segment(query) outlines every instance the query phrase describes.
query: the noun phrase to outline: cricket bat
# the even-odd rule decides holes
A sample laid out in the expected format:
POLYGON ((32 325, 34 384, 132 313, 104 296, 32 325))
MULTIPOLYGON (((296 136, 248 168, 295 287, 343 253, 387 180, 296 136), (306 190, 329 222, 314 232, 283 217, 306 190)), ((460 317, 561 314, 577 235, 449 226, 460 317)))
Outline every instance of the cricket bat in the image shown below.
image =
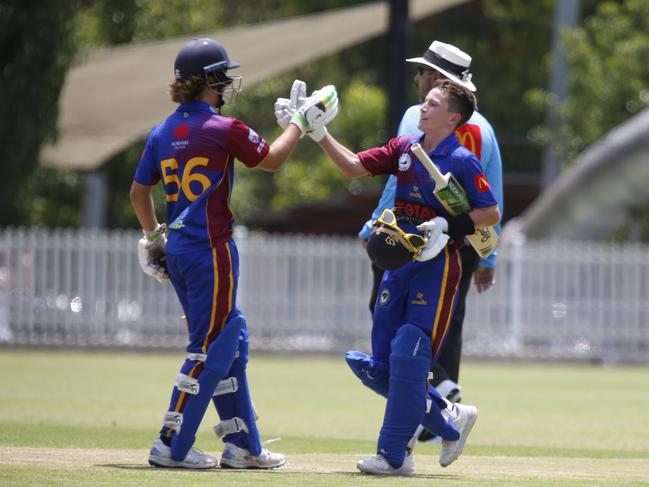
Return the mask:
MULTIPOLYGON (((468 198, 464 189, 454 176, 449 172, 443 175, 439 168, 435 165, 422 148, 420 144, 417 143, 412 145, 411 150, 415 156, 419 159, 430 175, 435 182, 434 195, 450 215, 454 216, 459 214, 468 213, 471 209, 468 198)), ((498 235, 493 227, 484 227, 486 228, 477 229, 475 234, 465 236, 469 242, 479 255, 483 259, 489 256, 496 248, 498 241, 498 235)))

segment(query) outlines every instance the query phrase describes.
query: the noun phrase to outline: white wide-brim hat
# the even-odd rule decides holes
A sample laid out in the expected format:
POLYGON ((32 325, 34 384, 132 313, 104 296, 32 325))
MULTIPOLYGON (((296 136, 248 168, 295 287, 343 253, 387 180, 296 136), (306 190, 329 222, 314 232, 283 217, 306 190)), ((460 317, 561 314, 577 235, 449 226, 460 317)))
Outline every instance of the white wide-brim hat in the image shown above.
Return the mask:
POLYGON ((427 50, 423 57, 411 58, 405 60, 408 62, 422 64, 438 71, 452 81, 472 91, 478 90, 471 80, 472 75, 469 69, 472 58, 467 54, 455 46, 437 41, 434 41, 427 50))

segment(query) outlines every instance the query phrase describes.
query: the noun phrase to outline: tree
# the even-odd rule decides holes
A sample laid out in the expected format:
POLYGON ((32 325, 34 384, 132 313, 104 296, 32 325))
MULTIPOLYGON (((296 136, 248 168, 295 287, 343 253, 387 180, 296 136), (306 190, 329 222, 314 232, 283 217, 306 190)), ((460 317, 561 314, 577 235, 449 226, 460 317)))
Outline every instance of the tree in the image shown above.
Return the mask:
POLYGON ((600 4, 595 14, 586 18, 582 26, 572 32, 566 32, 563 38, 567 53, 567 60, 571 67, 570 98, 561 108, 565 121, 559 133, 553 135, 563 142, 561 149, 564 160, 572 161, 576 155, 613 128, 649 106, 649 2, 642 0, 627 0, 621 3, 609 1, 600 4))
POLYGON ((31 195, 28 189, 31 175, 37 165, 41 145, 46 141, 55 137, 58 114, 58 99, 66 71, 72 59, 73 47, 70 38, 74 16, 79 3, 75 0, 62 0, 55 2, 45 2, 34 0, 0 2, 0 106, 0 118, 3 122, 0 134, 0 163, 3 171, 0 180, 0 192, 3 196, 3 203, 0 207, 0 225, 16 224, 28 221, 32 205, 31 195))

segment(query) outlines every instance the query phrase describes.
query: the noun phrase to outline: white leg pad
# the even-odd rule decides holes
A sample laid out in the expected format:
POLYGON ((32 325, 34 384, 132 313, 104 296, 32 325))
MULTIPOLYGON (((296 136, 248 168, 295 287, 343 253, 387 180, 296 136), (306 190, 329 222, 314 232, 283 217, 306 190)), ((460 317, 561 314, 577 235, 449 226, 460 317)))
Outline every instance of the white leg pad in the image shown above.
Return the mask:
POLYGON ((200 390, 200 385, 197 379, 195 379, 185 374, 179 373, 176 377, 175 385, 180 391, 185 392, 192 395, 197 395, 200 390))
POLYGON ((168 428, 177 432, 180 432, 181 424, 182 426, 183 417, 182 413, 177 412, 173 411, 167 411, 164 416, 164 426, 168 428))
POLYGON ((234 393, 238 391, 238 378, 233 376, 226 379, 220 381, 217 386, 214 392, 213 396, 218 396, 226 394, 234 393))
POLYGON ((213 427, 213 430, 217 436, 220 438, 226 435, 236 433, 242 431, 249 432, 246 424, 240 417, 235 417, 228 420, 223 421, 217 425, 213 427))

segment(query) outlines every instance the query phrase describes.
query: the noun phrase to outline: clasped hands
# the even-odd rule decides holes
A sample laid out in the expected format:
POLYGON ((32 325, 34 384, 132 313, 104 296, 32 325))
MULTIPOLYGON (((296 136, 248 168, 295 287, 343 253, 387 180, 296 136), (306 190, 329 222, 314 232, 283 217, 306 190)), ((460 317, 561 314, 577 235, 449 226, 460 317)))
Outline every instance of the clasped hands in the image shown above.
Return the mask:
POLYGON ((306 97, 306 83, 300 80, 295 80, 292 86, 290 98, 277 98, 275 105, 275 115, 278 125, 285 130, 289 124, 294 124, 301 131, 301 136, 308 135, 316 142, 322 141, 327 132, 326 125, 336 117, 338 110, 338 98, 335 86, 329 85, 313 92, 311 96, 306 97))

